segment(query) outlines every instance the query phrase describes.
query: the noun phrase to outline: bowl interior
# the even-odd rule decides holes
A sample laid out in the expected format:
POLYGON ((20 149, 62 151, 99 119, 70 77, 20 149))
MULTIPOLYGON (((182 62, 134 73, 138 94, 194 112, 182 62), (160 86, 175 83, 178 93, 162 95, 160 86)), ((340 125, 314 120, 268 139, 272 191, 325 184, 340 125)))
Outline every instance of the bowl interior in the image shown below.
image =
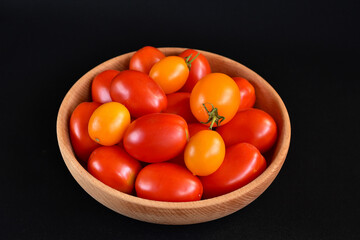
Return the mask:
MULTIPOLYGON (((254 85, 257 97, 255 107, 262 109, 270 114, 278 125, 278 139, 272 150, 266 155, 268 166, 264 173, 247 185, 235 191, 215 198, 193 202, 180 203, 162 202, 143 199, 120 192, 105 185, 90 175, 80 164, 76 159, 71 146, 68 126, 71 113, 79 103, 91 100, 90 88, 92 79, 99 73, 107 69, 126 70, 133 52, 116 57, 105 62, 92 69, 76 82, 66 95, 60 107, 57 122, 57 132, 59 147, 65 163, 76 181, 93 197, 98 201, 109 208, 126 216, 148 222, 164 224, 189 224, 210 221, 230 214, 244 207, 257 198, 273 181, 284 163, 290 143, 290 120, 284 103, 274 89, 262 78, 256 73, 239 63, 220 55, 198 50, 206 56, 211 66, 213 72, 221 72, 233 77, 237 76, 246 78, 254 85)), ((166 55, 178 55, 186 48, 158 48, 166 55)))

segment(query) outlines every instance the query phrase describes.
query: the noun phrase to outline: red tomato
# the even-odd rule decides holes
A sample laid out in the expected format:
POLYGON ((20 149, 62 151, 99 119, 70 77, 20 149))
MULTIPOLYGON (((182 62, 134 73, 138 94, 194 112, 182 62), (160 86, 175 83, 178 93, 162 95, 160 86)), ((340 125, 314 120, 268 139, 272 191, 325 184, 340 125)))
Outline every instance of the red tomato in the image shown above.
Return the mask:
POLYGON ((238 110, 239 111, 243 110, 244 109, 251 108, 254 106, 256 98, 255 91, 254 87, 253 86, 249 81, 244 78, 240 77, 233 77, 233 78, 235 82, 238 86, 240 91, 240 104, 238 110))
POLYGON ((123 144, 126 151, 135 158, 141 161, 152 163, 153 162, 160 162, 172 159, 178 155, 183 151, 188 139, 188 129, 186 121, 178 115, 165 113, 155 113, 142 116, 131 123, 124 135, 123 144))
POLYGON ((246 143, 239 143, 226 149, 226 153, 224 161, 218 170, 212 174, 204 177, 200 177, 204 190, 203 198, 211 198, 225 194, 240 188, 249 183, 261 174, 265 170, 267 165, 265 159, 261 154, 257 148, 250 144, 246 143))
POLYGON ((131 194, 133 191, 136 177, 141 168, 140 162, 133 158, 124 151, 121 147, 117 146, 105 146, 95 149, 89 158, 88 165, 88 169, 89 173, 102 182, 107 185, 115 189, 125 193, 131 194))
POLYGON ((197 55, 199 52, 195 50, 191 49, 186 49, 188 50, 183 51, 179 56, 186 59, 187 58, 191 55, 190 60, 196 57, 191 63, 189 75, 185 84, 181 89, 180 91, 185 92, 191 92, 194 87, 199 80, 208 74, 211 73, 211 68, 209 63, 205 56, 200 53, 197 57, 197 55))
POLYGON ((81 162, 83 164, 87 162, 90 155, 92 151, 101 146, 97 143, 93 141, 90 137, 88 133, 88 123, 90 118, 92 114, 101 104, 96 102, 83 102, 78 105, 73 112, 70 119, 69 130, 70 128, 70 137, 72 146, 74 150, 75 154, 81 162))
POLYGON ((276 140, 277 136, 277 127, 275 122, 273 118, 267 113, 259 109, 250 108, 241 111, 237 113, 233 119, 225 125, 218 127, 216 131, 222 136, 227 147, 238 143, 245 142, 249 143, 253 145, 258 148, 261 153, 268 151, 272 147, 276 140))
POLYGON ((197 133, 202 130, 209 130, 209 127, 203 124, 199 123, 190 123, 189 125, 188 123, 189 135, 190 137, 194 136, 197 133))
POLYGON ((190 93, 186 92, 175 92, 177 93, 168 94, 167 97, 167 107, 165 111, 163 112, 167 113, 171 113, 179 115, 185 119, 187 123, 196 122, 197 122, 196 118, 193 115, 190 108, 190 93))
POLYGON ((203 191, 202 185, 199 179, 193 175, 185 168, 176 164, 170 163, 153 163, 143 168, 138 175, 135 184, 136 193, 138 197, 152 200, 174 202, 181 202, 196 201, 201 199, 203 191))
POLYGON ((129 67, 130 70, 134 70, 142 72, 146 74, 149 74, 150 70, 154 64, 161 60, 161 59, 165 57, 165 55, 159 50, 158 49, 151 46, 145 46, 139 50, 132 56, 130 60, 129 67))
POLYGON ((157 113, 162 111, 166 109, 167 104, 167 100, 166 96, 164 92, 159 85, 146 74, 138 71, 126 70, 121 72, 113 79, 110 90, 111 98, 115 101, 124 104, 129 111, 132 117, 138 118, 139 117, 151 113, 157 113))
POLYGON ((92 82, 91 90, 92 96, 92 101, 102 103, 111 102, 112 100, 110 96, 110 87, 112 79, 120 72, 116 70, 106 70, 96 76, 92 82))

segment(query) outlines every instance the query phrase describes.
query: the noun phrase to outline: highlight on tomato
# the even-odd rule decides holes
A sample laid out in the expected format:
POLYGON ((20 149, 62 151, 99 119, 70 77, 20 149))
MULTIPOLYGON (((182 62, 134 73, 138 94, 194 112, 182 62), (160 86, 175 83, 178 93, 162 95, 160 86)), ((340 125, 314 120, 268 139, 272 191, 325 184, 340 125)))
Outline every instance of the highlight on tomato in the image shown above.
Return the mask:
POLYGON ((145 115, 133 121, 129 126, 124 135, 123 144, 126 151, 135 158, 141 161, 151 163, 169 160, 179 155, 184 149, 188 139, 188 127, 186 121, 180 116, 174 114, 162 113, 154 113, 145 115))
POLYGON ((112 100, 110 94, 110 87, 112 80, 120 71, 114 70, 106 70, 96 75, 92 82, 91 89, 92 100, 95 102, 104 103, 113 101, 112 100))
POLYGON ((202 176, 206 176, 211 174, 215 172, 219 168, 222 163, 224 159, 225 153, 225 146, 224 142, 221 137, 217 132, 210 130, 202 130, 190 138, 189 142, 186 146, 184 154, 184 160, 187 167, 194 175, 202 176))
POLYGON ((146 74, 142 72, 131 70, 124 70, 117 75, 112 81, 110 89, 110 93, 112 100, 124 104, 129 111, 132 117, 137 118, 144 115, 152 113, 157 113, 161 112, 166 109, 167 105, 167 98, 164 92, 159 85, 146 74))
POLYGON ((234 80, 225 74, 221 73, 210 73, 197 82, 191 93, 190 100, 190 105, 192 113, 198 121, 210 127, 224 125, 230 121, 235 116, 240 104, 240 92, 238 87, 234 80))
POLYGON ((145 46, 134 53, 130 60, 129 64, 129 68, 130 70, 134 70, 142 72, 146 74, 149 74, 150 70, 154 64, 161 60, 161 59, 165 57, 165 56, 161 51, 154 47, 150 46, 145 46))
POLYGON ((88 130, 90 138, 96 142, 102 145, 106 146, 110 146, 119 143, 123 136, 125 131, 130 123, 130 113, 124 105, 117 102, 108 102, 110 103, 105 103, 100 106, 94 111, 89 120, 88 126, 88 130))
POLYGON ((238 112, 235 116, 230 122, 223 126, 218 127, 216 130, 222 137, 227 147, 239 143, 246 142, 251 144, 255 146, 262 153, 267 152, 274 144, 277 138, 277 126, 275 121, 269 114, 262 110, 254 108, 250 108, 238 112))
POLYGON ((226 149, 225 158, 219 169, 212 174, 207 176, 201 177, 200 178, 204 188, 203 199, 214 197, 229 193, 242 187, 249 183, 260 175, 266 168, 267 164, 264 157, 261 154, 257 148, 250 144, 246 143, 240 143, 227 148, 226 149))
POLYGON ((198 81, 208 74, 211 73, 211 68, 209 63, 205 56, 199 52, 193 49, 187 49, 182 52, 179 56, 185 59, 191 59, 196 56, 197 56, 189 65, 189 69, 190 69, 188 78, 184 85, 180 90, 182 92, 191 92, 194 87, 198 81))
POLYGON ((120 147, 115 145, 113 146, 103 146, 98 148, 94 150, 90 156, 87 167, 89 173, 102 182, 107 185, 113 188, 122 192, 130 194, 134 192, 135 179, 141 168, 141 164, 137 160, 133 158, 120 147))
POLYGON ((201 199, 203 192, 203 188, 200 180, 184 167, 173 163, 164 162, 162 163, 155 163, 145 166, 139 173, 135 183, 135 187, 137 196, 142 198, 159 201, 180 202, 196 201, 201 199))

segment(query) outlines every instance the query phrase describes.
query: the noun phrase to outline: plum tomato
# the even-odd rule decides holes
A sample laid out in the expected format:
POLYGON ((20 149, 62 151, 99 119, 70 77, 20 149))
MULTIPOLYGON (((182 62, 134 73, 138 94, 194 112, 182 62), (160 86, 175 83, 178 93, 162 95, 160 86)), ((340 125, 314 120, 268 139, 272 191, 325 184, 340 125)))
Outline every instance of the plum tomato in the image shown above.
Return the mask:
POLYGON ((191 93, 190 100, 190 105, 192 113, 198 121, 212 127, 216 122, 216 126, 224 125, 234 117, 240 104, 240 91, 234 80, 228 76, 222 73, 210 73, 197 82, 191 93))
POLYGON ((167 113, 171 113, 179 115, 185 119, 187 123, 196 122, 197 122, 196 118, 193 115, 190 108, 190 93, 186 92, 177 92, 175 93, 169 94, 165 97, 167 97, 167 107, 165 111, 163 112, 167 113))
POLYGON ((203 124, 199 123, 190 123, 189 125, 188 123, 189 134, 190 138, 200 131, 205 130, 209 130, 209 127, 203 124))
POLYGON ((123 136, 125 131, 130 123, 130 113, 124 105, 117 102, 109 102, 103 104, 96 109, 91 116, 89 120, 88 127, 89 136, 96 142, 102 145, 106 146, 110 146, 119 143, 123 136))
POLYGON ((110 91, 111 98, 115 101, 124 104, 129 111, 132 117, 137 118, 144 115, 152 113, 158 113, 166 109, 167 105, 167 100, 166 96, 164 92, 159 85, 146 74, 138 71, 130 70, 126 70, 119 73, 113 80, 111 84, 110 91))
POLYGON ((233 78, 235 82, 238 86, 240 91, 240 104, 238 110, 239 111, 240 111, 244 109, 251 108, 254 106, 256 98, 254 86, 246 79, 241 77, 233 77, 233 78))
POLYGON ((188 127, 186 121, 180 116, 174 114, 162 113, 155 113, 151 114, 145 115, 133 121, 128 128, 125 133, 123 141, 123 144, 126 151, 135 158, 141 161, 151 163, 169 160, 177 156, 183 151, 188 139, 188 127))
POLYGON ((82 164, 87 163, 89 157, 92 151, 101 146, 90 138, 88 131, 88 123, 90 118, 92 114, 101 104, 96 102, 83 102, 78 105, 73 112, 70 119, 69 128, 71 143, 74 150, 75 154, 82 164))
POLYGON ((135 184, 135 188, 137 196, 143 198, 152 200, 174 202, 183 202, 196 201, 201 199, 203 191, 202 185, 198 177, 194 176, 190 171, 183 167, 173 163, 164 162, 162 163, 153 163, 148 165, 141 170, 138 175, 135 184))
POLYGON ((261 174, 265 170, 267 165, 265 159, 261 154, 257 148, 250 144, 246 143, 239 143, 226 149, 225 159, 219 169, 212 174, 204 177, 199 177, 202 183, 204 188, 203 198, 210 198, 222 195, 228 193, 244 186, 249 183, 261 174))
POLYGON ((133 158, 128 154, 121 147, 114 145, 116 146, 104 146, 100 147, 93 151, 89 159, 88 164, 88 168, 89 173, 102 182, 107 185, 113 188, 122 192, 130 194, 134 192, 134 188, 135 182, 136 177, 141 168, 140 162, 133 158))
POLYGON ((184 160, 187 168, 195 175, 202 176, 206 176, 211 174, 217 170, 223 162, 225 154, 225 145, 221 137, 217 132, 210 130, 204 130, 197 133, 190 138, 189 142, 186 146, 184 154, 184 160))
POLYGON ((129 67, 130 70, 134 70, 142 72, 146 74, 149 74, 150 70, 154 64, 161 60, 161 59, 165 57, 165 56, 161 51, 154 47, 150 46, 145 46, 134 53, 130 60, 129 67))
POLYGON ((249 108, 238 112, 235 116, 230 122, 225 125, 218 128, 216 130, 222 137, 227 147, 238 143, 245 142, 249 143, 255 146, 262 153, 264 153, 270 149, 274 144, 276 140, 277 136, 277 126, 273 118, 267 113, 262 110, 253 108, 249 108))
POLYGON ((92 82, 91 88, 92 100, 95 102, 104 103, 113 101, 112 100, 110 94, 110 87, 112 79, 120 72, 116 70, 106 70, 96 75, 92 82))
POLYGON ((186 82, 182 88, 181 87, 180 91, 185 92, 191 92, 197 82, 205 76, 210 73, 211 73, 211 68, 209 63, 205 56, 198 52, 198 51, 192 49, 188 49, 184 51, 178 56, 187 59, 187 58, 191 59, 195 57, 196 57, 191 63, 189 67, 190 69, 188 78, 186 82))
POLYGON ((166 95, 167 94, 173 93, 179 90, 185 83, 188 77, 189 73, 189 69, 187 64, 183 58, 176 56, 169 56, 162 59, 158 62, 151 68, 149 75, 155 82, 157 82, 164 91, 166 95))

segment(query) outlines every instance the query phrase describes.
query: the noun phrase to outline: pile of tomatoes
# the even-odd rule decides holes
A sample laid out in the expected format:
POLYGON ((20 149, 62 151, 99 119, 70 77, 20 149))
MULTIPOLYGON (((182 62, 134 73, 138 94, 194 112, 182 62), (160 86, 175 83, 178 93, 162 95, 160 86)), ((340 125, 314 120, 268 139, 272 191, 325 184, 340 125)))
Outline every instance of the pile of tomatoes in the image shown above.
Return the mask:
POLYGON ((129 70, 120 71, 114 70, 107 70, 99 74, 93 79, 91 87, 92 102, 81 102, 73 112, 70 121, 70 136, 72 145, 78 160, 93 176, 107 185, 122 192, 143 198, 161 201, 193 201, 210 198, 225 194, 244 186, 260 175, 266 169, 267 164, 263 154, 273 146, 277 137, 277 126, 272 117, 262 110, 253 108, 256 99, 254 87, 246 79, 236 76, 228 76, 222 73, 212 73, 209 62, 204 55, 194 49, 187 49, 178 56, 166 56, 156 48, 147 46, 134 53, 129 64, 129 70))

